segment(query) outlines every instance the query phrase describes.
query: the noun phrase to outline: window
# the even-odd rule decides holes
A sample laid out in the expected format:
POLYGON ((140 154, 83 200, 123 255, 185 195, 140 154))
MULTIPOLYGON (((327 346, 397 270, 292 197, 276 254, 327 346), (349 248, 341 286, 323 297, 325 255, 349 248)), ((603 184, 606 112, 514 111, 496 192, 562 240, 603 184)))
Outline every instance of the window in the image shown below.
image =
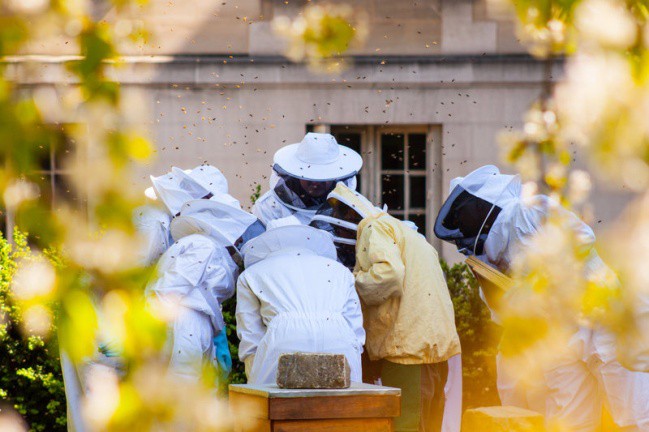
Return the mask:
POLYGON ((368 126, 334 125, 329 128, 340 144, 350 147, 362 154, 364 163, 359 179, 359 191, 375 203, 388 206, 388 212, 399 219, 413 221, 427 238, 438 246, 437 242, 432 233, 432 226, 442 200, 441 170, 436 169, 441 156, 441 126, 368 126))
POLYGON ((411 133, 398 131, 380 133, 378 149, 380 153, 380 190, 381 202, 388 206, 389 213, 400 219, 413 221, 420 228, 420 232, 426 233, 426 197, 427 193, 426 180, 426 133, 418 132, 411 133))
POLYGON ((63 134, 61 134, 61 139, 49 145, 49 151, 43 152, 42 158, 39 162, 40 168, 37 172, 42 182, 42 187, 41 194, 42 198, 49 201, 53 209, 57 209, 63 203, 73 204, 77 203, 81 204, 79 198, 72 190, 69 178, 70 172, 66 169, 65 160, 72 156, 74 148, 74 142, 69 142, 65 139, 63 134))
MULTIPOLYGON (((59 209, 63 203, 79 208, 86 208, 87 199, 81 197, 71 188, 70 173, 66 168, 66 159, 73 157, 75 145, 66 134, 61 133, 51 142, 44 145, 36 163, 36 169, 30 179, 39 183, 40 193, 39 199, 44 201, 54 210, 59 209)), ((9 239, 11 233, 16 223, 20 224, 15 215, 0 209, 0 217, 2 221, 0 228, 9 239)), ((62 131, 71 125, 60 126, 62 131)), ((43 214, 42 217, 49 217, 49 214, 43 214)))

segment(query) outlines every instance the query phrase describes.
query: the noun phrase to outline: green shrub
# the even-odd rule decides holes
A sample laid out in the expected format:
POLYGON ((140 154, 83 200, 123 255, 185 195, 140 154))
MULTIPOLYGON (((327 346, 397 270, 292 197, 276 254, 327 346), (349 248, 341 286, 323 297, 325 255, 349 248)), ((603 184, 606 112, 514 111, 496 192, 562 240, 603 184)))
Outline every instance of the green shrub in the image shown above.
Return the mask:
POLYGON ((491 321, 489 311, 480 298, 477 281, 465 263, 456 264, 451 267, 442 260, 441 264, 445 275, 454 306, 457 330, 460 338, 462 349, 463 373, 463 404, 465 409, 474 407, 500 405, 496 385, 496 371, 495 358, 500 329, 491 321))
POLYGON ((36 336, 24 337, 20 330, 21 322, 20 311, 12 301, 10 289, 12 278, 16 271, 18 258, 30 258, 31 254, 24 234, 15 230, 13 247, 0 232, 0 400, 14 407, 28 423, 32 431, 66 431, 66 403, 56 340, 45 340, 36 336))
POLYGON ((236 331, 236 320, 235 316, 236 302, 236 294, 234 297, 223 303, 223 316, 226 323, 227 333, 229 345, 233 363, 232 371, 228 381, 233 384, 239 384, 246 383, 245 367, 243 362, 239 361, 238 352, 239 340, 236 331))

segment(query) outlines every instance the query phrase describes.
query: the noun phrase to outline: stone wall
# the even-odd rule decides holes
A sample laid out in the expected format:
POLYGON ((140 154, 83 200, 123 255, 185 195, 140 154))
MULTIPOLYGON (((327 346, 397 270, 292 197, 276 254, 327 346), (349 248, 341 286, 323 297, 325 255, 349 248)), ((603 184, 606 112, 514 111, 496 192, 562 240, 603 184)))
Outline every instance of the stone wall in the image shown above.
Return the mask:
MULTIPOLYGON (((300 141, 308 125, 423 125, 439 131, 436 166, 428 170, 434 184, 428 195, 428 205, 435 209, 444 198, 450 180, 481 165, 500 162, 497 135, 503 129, 521 127, 523 114, 539 93, 544 78, 542 65, 523 53, 515 38, 512 23, 497 19, 481 1, 454 0, 404 1, 355 0, 354 4, 365 9, 373 23, 373 35, 364 48, 358 51, 352 66, 338 77, 310 73, 304 65, 292 64, 276 54, 280 45, 270 33, 269 18, 280 13, 297 13, 300 2, 235 0, 181 2, 152 0, 152 10, 145 16, 161 36, 155 46, 143 47, 142 56, 131 55, 111 75, 128 90, 138 91, 145 100, 141 111, 150 113, 146 125, 157 147, 156 160, 137 173, 134 183, 142 188, 151 173, 158 174, 175 164, 186 168, 206 161, 222 169, 229 179, 233 194, 245 204, 257 183, 266 191, 273 153, 283 145, 300 141), (178 53, 183 56, 158 55, 178 53)), ((50 55, 44 58, 15 58, 8 72, 29 87, 55 86, 62 95, 66 84, 73 84, 64 67, 66 57, 50 55)), ((623 190, 609 190, 600 184, 595 198, 595 229, 614 218, 628 199, 623 190)), ((443 247, 446 258, 457 259, 450 246, 443 247)), ((561 76, 561 64, 556 65, 552 78, 561 76)), ((110 19, 111 10, 97 11, 110 19)))
MULTIPOLYGON (((426 56, 442 54, 486 54, 521 53, 525 51, 515 37, 514 26, 508 17, 489 9, 485 0, 353 0, 327 0, 349 4, 366 13, 369 24, 369 35, 365 45, 351 52, 355 55, 384 56, 389 55, 409 55, 426 56)), ((148 6, 135 8, 127 17, 140 22, 154 35, 148 42, 134 47, 123 47, 121 52, 128 55, 274 55, 283 53, 284 42, 272 34, 270 22, 275 15, 296 16, 306 0, 196 0, 188 1, 150 0, 148 6)), ((73 39, 61 34, 59 38, 44 38, 30 45, 26 52, 30 54, 64 55, 76 52, 73 39)), ((106 0, 92 1, 94 15, 109 22, 117 22, 114 10, 107 6, 106 0)), ((324 0, 311 0, 312 5, 324 0)))

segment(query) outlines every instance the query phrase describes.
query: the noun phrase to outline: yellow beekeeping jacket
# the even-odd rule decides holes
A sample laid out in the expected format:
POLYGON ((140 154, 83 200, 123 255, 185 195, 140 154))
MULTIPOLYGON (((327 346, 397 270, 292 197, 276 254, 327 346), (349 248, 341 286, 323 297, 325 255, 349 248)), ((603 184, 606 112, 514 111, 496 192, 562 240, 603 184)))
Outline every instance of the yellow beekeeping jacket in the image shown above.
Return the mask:
POLYGON ((368 206, 366 200, 358 198, 355 192, 339 184, 334 191, 343 196, 364 218, 358 226, 356 251, 355 284, 362 303, 364 324, 366 332, 366 348, 371 360, 385 359, 399 364, 427 364, 441 362, 461 352, 459 338, 455 326, 453 305, 439 261, 437 251, 419 234, 397 219, 378 209, 368 206))

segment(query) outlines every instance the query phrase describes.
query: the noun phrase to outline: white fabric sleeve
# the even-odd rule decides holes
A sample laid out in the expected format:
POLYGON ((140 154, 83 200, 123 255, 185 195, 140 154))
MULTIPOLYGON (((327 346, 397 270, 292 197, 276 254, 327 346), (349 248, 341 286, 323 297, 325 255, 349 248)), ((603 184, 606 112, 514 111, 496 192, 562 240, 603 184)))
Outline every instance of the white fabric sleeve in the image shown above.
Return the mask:
POLYGON ((213 335, 211 323, 207 315, 182 306, 178 315, 173 323, 171 335, 169 372, 181 378, 196 382, 200 380, 203 366, 212 360, 213 335))
POLYGON ((356 339, 361 351, 365 343, 366 333, 363 327, 363 320, 361 307, 359 298, 355 288, 355 284, 353 276, 349 273, 349 282, 348 297, 344 306, 343 316, 356 336, 356 339))
POLYGON ((251 213, 255 216, 265 225, 270 221, 280 217, 281 213, 281 209, 274 209, 273 206, 279 206, 280 204, 275 201, 273 195, 272 197, 271 191, 267 191, 267 192, 260 196, 255 203, 251 209, 251 213))
POLYGON ((260 309, 261 305, 258 298, 252 291, 248 285, 244 274, 238 279, 237 288, 236 324, 237 334, 240 340, 239 351, 238 355, 241 361, 245 361, 247 357, 256 354, 257 348, 261 340, 266 333, 266 327, 262 321, 260 309))
POLYGON ((237 273, 236 266, 226 250, 215 250, 212 254, 205 273, 205 283, 207 283, 210 290, 221 304, 235 294, 235 289, 237 273))

